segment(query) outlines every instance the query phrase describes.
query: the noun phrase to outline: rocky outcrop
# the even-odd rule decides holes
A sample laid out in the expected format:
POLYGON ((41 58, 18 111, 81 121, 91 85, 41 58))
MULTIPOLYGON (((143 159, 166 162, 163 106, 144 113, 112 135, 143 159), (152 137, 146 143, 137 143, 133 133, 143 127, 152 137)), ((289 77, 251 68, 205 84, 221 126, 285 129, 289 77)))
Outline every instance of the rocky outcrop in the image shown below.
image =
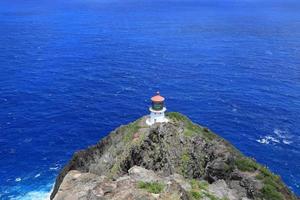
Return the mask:
POLYGON ((260 165, 253 160, 244 156, 229 143, 206 128, 193 123, 186 117, 178 113, 168 113, 169 123, 158 124, 148 127, 145 123, 146 116, 128 125, 120 127, 101 140, 98 144, 82 151, 76 152, 70 162, 66 165, 57 178, 55 186, 51 195, 51 199, 59 200, 78 199, 94 200, 99 199, 193 199, 216 199, 244 200, 251 199, 290 200, 297 199, 294 195, 283 183, 279 177, 270 172, 267 168, 260 165))
POLYGON ((165 177, 161 177, 155 174, 152 170, 148 170, 142 167, 134 166, 129 171, 128 175, 124 175, 115 180, 113 180, 105 176, 100 176, 90 173, 83 173, 76 170, 70 171, 65 177, 60 187, 60 189, 55 196, 53 200, 68 199, 72 200, 77 199, 89 199, 93 200, 100 199, 114 200, 137 199, 149 200, 160 199, 188 199, 188 195, 177 180, 179 179, 184 181, 184 178, 179 175, 177 175, 165 177))

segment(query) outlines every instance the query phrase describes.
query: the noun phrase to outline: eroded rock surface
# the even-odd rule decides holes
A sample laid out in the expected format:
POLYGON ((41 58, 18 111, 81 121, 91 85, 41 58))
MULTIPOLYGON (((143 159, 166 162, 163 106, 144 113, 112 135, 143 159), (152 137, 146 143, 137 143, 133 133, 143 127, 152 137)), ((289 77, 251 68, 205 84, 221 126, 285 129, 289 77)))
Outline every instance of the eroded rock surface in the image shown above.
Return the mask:
MULTIPOLYGON (((115 180, 110 179, 105 176, 100 176, 90 173, 83 173, 76 170, 71 170, 65 177, 57 193, 54 198, 54 200, 72 200, 76 199, 87 200, 118 200, 143 199, 147 200, 162 199, 188 199, 187 194, 181 186, 182 183, 178 183, 173 177, 175 176, 163 177, 158 176, 152 171, 141 167, 135 166, 130 169, 130 174, 122 176, 115 180), (162 186, 160 192, 154 192, 149 188, 140 186, 141 182, 143 184, 149 183, 154 185, 159 184, 162 186)), ((177 174, 180 180, 184 180, 184 178, 177 174)), ((190 183, 183 183, 186 184, 190 183)))
POLYGON ((272 173, 266 168, 260 165, 253 160, 244 156, 229 143, 206 128, 193 123, 186 117, 178 113, 168 113, 170 123, 156 124, 150 127, 145 124, 145 117, 125 126, 120 127, 101 140, 98 144, 82 151, 76 152, 71 160, 63 169, 57 179, 51 198, 56 200, 79 199, 95 200, 100 199, 188 199, 239 200, 257 199, 276 200, 292 200, 297 198, 283 183, 280 178, 272 173))

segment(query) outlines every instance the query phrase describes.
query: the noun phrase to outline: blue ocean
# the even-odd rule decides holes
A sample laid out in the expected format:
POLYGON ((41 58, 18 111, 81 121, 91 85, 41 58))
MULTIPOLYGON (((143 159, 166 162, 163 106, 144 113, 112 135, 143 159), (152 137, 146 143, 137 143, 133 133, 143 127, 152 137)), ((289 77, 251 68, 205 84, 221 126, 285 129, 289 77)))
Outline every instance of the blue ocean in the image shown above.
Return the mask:
POLYGON ((245 154, 268 166, 272 171, 279 174, 285 182, 296 194, 300 195, 300 2, 296 0, 68 0, 25 0, 1 0, 0 7, 0 199, 42 199, 47 198, 57 175, 75 151, 85 148, 95 143, 120 125, 128 123, 148 113, 150 98, 158 89, 165 98, 168 111, 177 111, 188 115, 193 121, 208 127, 232 143, 245 154))

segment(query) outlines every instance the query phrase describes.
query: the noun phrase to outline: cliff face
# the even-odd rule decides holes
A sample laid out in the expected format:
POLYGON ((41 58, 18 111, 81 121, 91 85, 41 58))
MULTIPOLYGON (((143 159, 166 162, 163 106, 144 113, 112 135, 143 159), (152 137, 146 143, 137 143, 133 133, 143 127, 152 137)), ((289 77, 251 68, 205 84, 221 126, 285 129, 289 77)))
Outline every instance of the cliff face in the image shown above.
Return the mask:
POLYGON ((63 169, 57 178, 55 186, 50 199, 60 200, 75 199, 97 200, 112 199, 180 199, 191 200, 202 199, 223 200, 227 199, 234 200, 260 199, 273 200, 292 200, 297 198, 283 183, 280 178, 272 173, 266 168, 260 165, 253 160, 244 156, 229 143, 209 130, 193 123, 186 117, 178 113, 168 113, 169 123, 158 124, 148 127, 145 123, 145 117, 125 126, 121 126, 104 138, 96 145, 75 153, 72 159, 63 169))

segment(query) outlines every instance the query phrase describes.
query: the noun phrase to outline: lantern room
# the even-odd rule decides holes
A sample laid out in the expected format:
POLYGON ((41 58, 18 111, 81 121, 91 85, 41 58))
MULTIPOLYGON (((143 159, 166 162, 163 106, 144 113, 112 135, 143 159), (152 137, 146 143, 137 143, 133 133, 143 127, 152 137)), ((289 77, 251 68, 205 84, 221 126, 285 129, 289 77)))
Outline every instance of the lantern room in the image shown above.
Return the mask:
POLYGON ((152 104, 152 109, 155 110, 162 110, 164 107, 164 102, 165 98, 161 96, 159 92, 157 92, 157 94, 151 98, 152 104))

